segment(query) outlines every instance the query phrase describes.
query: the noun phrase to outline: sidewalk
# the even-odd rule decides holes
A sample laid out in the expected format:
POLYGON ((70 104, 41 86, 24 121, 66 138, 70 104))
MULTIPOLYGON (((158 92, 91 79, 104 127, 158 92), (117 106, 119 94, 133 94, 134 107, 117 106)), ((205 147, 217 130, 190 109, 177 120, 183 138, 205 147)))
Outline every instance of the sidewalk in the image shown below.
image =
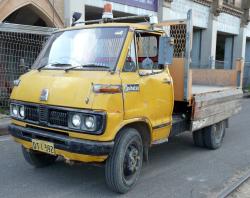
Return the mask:
POLYGON ((237 189, 232 194, 227 197, 228 198, 249 198, 250 196, 250 180, 247 181, 241 186, 237 189))
POLYGON ((9 134, 8 133, 8 126, 10 122, 10 118, 6 115, 0 114, 0 136, 3 135, 9 134))

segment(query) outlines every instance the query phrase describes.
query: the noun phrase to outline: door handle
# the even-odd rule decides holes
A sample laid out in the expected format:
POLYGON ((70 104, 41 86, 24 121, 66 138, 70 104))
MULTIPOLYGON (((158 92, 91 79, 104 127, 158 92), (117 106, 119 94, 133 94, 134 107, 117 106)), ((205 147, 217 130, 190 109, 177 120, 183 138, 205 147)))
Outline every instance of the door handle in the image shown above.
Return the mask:
POLYGON ((164 80, 163 78, 163 83, 170 84, 171 84, 171 79, 165 78, 164 80))

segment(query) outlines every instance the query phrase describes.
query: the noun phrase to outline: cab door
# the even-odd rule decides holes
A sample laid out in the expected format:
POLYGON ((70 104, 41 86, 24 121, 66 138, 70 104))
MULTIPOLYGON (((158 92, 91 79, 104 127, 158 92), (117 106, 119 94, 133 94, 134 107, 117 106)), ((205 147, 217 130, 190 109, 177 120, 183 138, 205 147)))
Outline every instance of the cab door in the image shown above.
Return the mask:
POLYGON ((146 118, 150 121, 153 131, 152 137, 154 141, 159 141, 167 138, 170 132, 171 126, 173 106, 173 88, 172 79, 167 68, 162 66, 158 65, 158 52, 159 34, 155 34, 142 31, 133 35, 128 53, 121 75, 124 93, 123 92, 124 100, 124 119, 142 118, 146 118))

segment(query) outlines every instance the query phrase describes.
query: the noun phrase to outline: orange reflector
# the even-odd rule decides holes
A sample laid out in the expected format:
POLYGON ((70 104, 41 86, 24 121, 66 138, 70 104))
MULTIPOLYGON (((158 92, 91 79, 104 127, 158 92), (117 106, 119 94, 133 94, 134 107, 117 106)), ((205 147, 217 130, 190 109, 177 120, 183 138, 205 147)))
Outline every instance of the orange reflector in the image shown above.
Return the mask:
POLYGON ((100 84, 96 84, 94 85, 93 86, 93 91, 96 93, 121 93, 122 89, 120 85, 112 85, 100 84))
POLYGON ((106 3, 104 6, 104 12, 111 13, 112 13, 112 4, 110 3, 106 3))

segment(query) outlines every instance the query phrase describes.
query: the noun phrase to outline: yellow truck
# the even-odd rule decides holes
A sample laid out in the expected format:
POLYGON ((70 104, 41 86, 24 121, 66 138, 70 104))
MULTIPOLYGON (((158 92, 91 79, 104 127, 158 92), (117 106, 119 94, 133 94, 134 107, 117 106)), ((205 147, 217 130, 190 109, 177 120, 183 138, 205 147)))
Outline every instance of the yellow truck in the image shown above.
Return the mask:
POLYGON ((68 161, 98 164, 104 165, 107 186, 114 191, 120 193, 126 193, 135 185, 139 177, 143 162, 148 160, 148 151, 150 147, 168 141, 169 137, 188 131, 193 134, 194 145, 211 149, 216 149, 220 147, 227 127, 229 118, 240 111, 242 94, 241 84, 243 65, 243 60, 237 60, 235 69, 230 70, 214 69, 191 69, 192 34, 193 30, 191 12, 189 12, 187 19, 155 23, 154 17, 149 23, 125 23, 124 21, 137 20, 141 17, 113 18, 104 18, 100 20, 81 23, 69 28, 57 31, 50 37, 30 71, 14 81, 14 86, 11 96, 10 110, 12 119, 9 130, 15 141, 21 144, 24 157, 26 161, 35 167, 42 167, 53 164, 60 155, 68 161))

